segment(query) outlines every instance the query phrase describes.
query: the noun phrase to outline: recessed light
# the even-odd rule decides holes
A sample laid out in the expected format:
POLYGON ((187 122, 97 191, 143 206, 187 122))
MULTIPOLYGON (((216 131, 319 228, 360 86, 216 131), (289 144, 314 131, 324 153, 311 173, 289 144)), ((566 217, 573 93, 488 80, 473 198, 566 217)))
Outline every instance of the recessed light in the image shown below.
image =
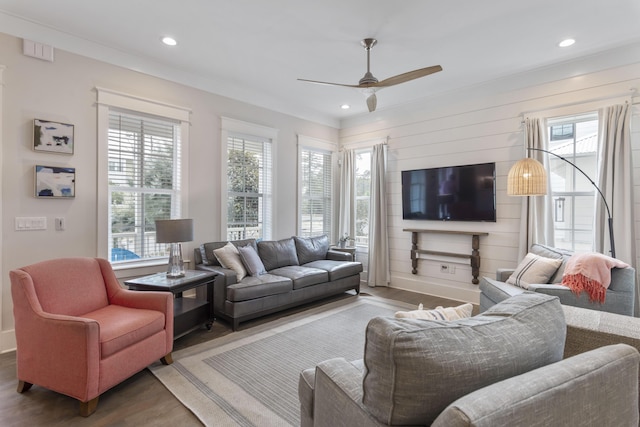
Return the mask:
POLYGON ((167 45, 169 46, 173 46, 177 45, 177 41, 173 38, 168 36, 166 36, 162 38, 162 42, 167 45))
POLYGON ((350 108, 350 105, 346 104, 342 104, 341 107, 341 109, 346 110, 350 108))
POLYGON ((557 44, 560 47, 567 47, 573 45, 575 42, 575 40, 570 38, 568 39, 563 40, 557 44))

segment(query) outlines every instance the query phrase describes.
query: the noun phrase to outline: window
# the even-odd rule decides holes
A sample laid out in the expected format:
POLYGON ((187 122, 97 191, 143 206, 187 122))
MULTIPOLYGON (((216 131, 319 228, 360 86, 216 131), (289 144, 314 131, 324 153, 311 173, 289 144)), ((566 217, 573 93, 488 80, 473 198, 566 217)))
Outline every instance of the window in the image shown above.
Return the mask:
POLYGON ((313 148, 301 147, 299 151, 300 199, 299 216, 299 235, 306 236, 331 235, 332 197, 332 154, 328 151, 313 148))
POLYGON ((226 188, 227 202, 222 205, 221 219, 221 234, 229 240, 248 238, 271 239, 273 225, 273 161, 278 133, 275 129, 222 116, 221 121, 222 161, 221 176, 222 188, 226 188))
MULTIPOLYGON (((550 179, 553 199, 555 246, 575 251, 593 251, 593 229, 595 205, 595 188, 578 170, 562 160, 554 156, 549 156, 550 168, 550 179)), ((548 120, 549 138, 549 150, 574 164, 591 178, 595 180, 597 173, 598 119, 596 112, 578 116, 556 118, 548 120)))
POLYGON ((371 184, 371 149, 356 152, 356 169, 355 173, 356 199, 356 234, 355 238, 357 246, 364 247, 362 250, 368 251, 369 237, 369 220, 370 206, 371 184))
POLYGON ((97 167, 98 186, 97 233, 97 253, 99 257, 111 260, 115 270, 124 277, 137 273, 124 270, 145 265, 166 263, 166 245, 155 245, 155 219, 179 218, 186 214, 186 204, 181 194, 187 191, 186 164, 180 153, 187 149, 189 137, 189 109, 96 87, 97 99, 98 158, 97 167))
POLYGON ((167 245, 155 243, 155 219, 179 218, 181 213, 180 126, 177 122, 160 118, 154 118, 111 109, 109 113, 108 134, 109 241, 110 258, 112 262, 162 257, 167 255, 167 245))
POLYGON ((270 238, 271 230, 271 207, 272 157, 270 141, 259 137, 245 137, 238 135, 229 135, 227 142, 227 240, 236 240, 250 238, 270 238))

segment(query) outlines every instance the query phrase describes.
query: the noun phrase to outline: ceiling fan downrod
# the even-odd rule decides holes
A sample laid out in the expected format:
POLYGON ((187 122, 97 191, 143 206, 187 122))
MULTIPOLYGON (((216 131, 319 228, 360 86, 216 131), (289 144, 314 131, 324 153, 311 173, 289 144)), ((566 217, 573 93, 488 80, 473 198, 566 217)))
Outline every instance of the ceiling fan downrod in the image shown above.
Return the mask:
POLYGON ((374 77, 370 71, 370 50, 377 44, 377 40, 372 38, 366 38, 361 41, 361 45, 365 48, 367 55, 367 70, 363 78, 360 79, 359 83, 360 85, 367 84, 373 84, 378 83, 378 79, 374 77))

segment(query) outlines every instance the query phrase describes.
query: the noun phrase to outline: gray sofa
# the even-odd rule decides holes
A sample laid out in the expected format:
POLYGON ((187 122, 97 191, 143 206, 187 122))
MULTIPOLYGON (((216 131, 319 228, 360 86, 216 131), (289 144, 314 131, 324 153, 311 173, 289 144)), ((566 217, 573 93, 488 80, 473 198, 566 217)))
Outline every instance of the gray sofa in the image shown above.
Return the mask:
MULTIPOLYGON (((636 273, 634 268, 612 268, 611 273, 611 283, 607 289, 605 302, 601 304, 591 302, 586 292, 577 296, 567 287, 561 284, 565 265, 572 252, 539 244, 533 244, 530 249, 531 253, 547 258, 561 259, 562 263, 556 272, 551 277, 547 283, 535 284, 529 284, 529 291, 546 294, 558 297, 563 305, 567 305, 632 316, 638 316, 637 297, 636 273)), ((482 312, 511 296, 525 292, 523 288, 505 283, 515 269, 497 269, 496 280, 484 276, 480 282, 480 311, 482 312)))
POLYGON ((361 263, 353 261, 350 253, 329 250, 329 240, 327 236, 305 238, 296 236, 278 241, 258 241, 251 239, 230 242, 238 248, 249 246, 256 251, 267 273, 262 274, 248 275, 238 281, 236 271, 221 266, 213 251, 224 247, 228 242, 214 242, 206 243, 194 250, 195 269, 218 272, 213 292, 214 315, 230 322, 234 331, 244 321, 351 290, 359 294, 360 284, 360 274, 363 270, 361 263))
POLYGON ((301 373, 299 387, 302 426, 385 426, 389 425, 476 426, 600 426, 605 425, 638 426, 638 378, 640 355, 636 349, 626 344, 606 346, 562 360, 567 335, 563 310, 557 298, 535 293, 524 293, 497 304, 479 316, 448 322, 410 319, 375 318, 367 326, 364 360, 349 363, 344 358, 331 359, 301 373))

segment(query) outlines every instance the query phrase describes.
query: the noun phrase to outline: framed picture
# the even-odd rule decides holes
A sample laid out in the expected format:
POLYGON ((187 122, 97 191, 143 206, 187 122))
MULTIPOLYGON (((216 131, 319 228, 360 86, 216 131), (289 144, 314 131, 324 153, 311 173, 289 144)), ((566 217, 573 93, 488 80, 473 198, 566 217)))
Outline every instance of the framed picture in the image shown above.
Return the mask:
POLYGON ((59 167, 35 165, 35 196, 41 198, 71 198, 75 197, 75 168, 65 167, 59 167))
POLYGON ((65 154, 73 154, 74 150, 74 125, 49 121, 34 119, 34 130, 33 147, 35 151, 65 154))

